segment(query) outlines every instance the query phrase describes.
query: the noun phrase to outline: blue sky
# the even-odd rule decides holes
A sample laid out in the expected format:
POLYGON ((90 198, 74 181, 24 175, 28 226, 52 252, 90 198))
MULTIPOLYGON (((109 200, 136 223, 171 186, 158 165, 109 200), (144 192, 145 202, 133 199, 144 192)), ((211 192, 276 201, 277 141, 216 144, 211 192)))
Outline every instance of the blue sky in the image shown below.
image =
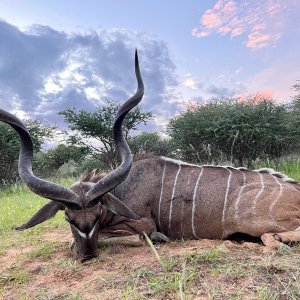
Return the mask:
POLYGON ((145 84, 144 108, 153 111, 156 116, 148 128, 163 129, 169 118, 175 115, 189 103, 206 101, 212 98, 245 97, 259 93, 279 101, 289 101, 294 94, 291 86, 300 80, 300 17, 300 1, 294 0, 236 1, 226 0, 204 1, 155 0, 149 1, 127 0, 98 1, 94 0, 78 1, 36 0, 0 0, 0 106, 22 117, 37 118, 50 124, 62 125, 62 118, 56 113, 69 106, 91 110, 102 104, 105 97, 110 98, 119 103, 123 102, 135 89, 133 66, 134 49, 138 48, 140 56, 141 68, 145 84))

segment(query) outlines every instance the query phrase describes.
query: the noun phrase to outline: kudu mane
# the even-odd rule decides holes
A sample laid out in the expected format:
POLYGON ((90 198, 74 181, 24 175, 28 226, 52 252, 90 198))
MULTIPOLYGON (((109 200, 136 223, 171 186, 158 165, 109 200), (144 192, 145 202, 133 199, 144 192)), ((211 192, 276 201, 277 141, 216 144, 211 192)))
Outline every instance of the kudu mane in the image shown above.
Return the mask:
POLYGON ((96 169, 95 169, 91 171, 87 171, 86 173, 82 174, 80 178, 80 182, 87 182, 96 183, 108 174, 104 172, 98 172, 98 174, 96 169))
MULTIPOLYGON (((283 181, 300 187, 300 182, 288 177, 288 176, 271 168, 264 168, 252 170, 244 167, 221 166, 215 165, 198 165, 181 161, 181 160, 172 159, 166 157, 149 154, 142 154, 134 157, 133 160, 134 163, 139 161, 151 159, 158 159, 160 158, 171 163, 193 166, 202 167, 224 168, 225 167, 230 169, 248 172, 252 172, 269 174, 273 176, 283 180, 283 181)), ((97 172, 96 168, 95 170, 89 171, 81 175, 80 182, 89 182, 96 183, 101 179, 106 176, 107 173, 102 171, 97 172)))
POLYGON ((285 182, 298 185, 299 185, 300 188, 300 182, 291 178, 281 172, 275 171, 274 169, 270 168, 263 168, 252 170, 249 169, 244 167, 237 167, 221 165, 222 166, 216 165, 201 165, 193 164, 174 159, 169 158, 161 156, 163 157, 159 157, 165 161, 173 163, 179 165, 183 165, 201 167, 223 168, 248 172, 252 172, 269 174, 273 176, 281 179, 285 182))
MULTIPOLYGON (((100 171, 97 174, 97 169, 95 169, 91 171, 86 171, 85 173, 81 174, 80 178, 80 182, 87 182, 96 183, 108 174, 106 173, 108 172, 100 171)), ((134 156, 133 161, 134 162, 135 162, 148 159, 157 159, 160 157, 155 155, 149 154, 142 154, 140 155, 134 156)))

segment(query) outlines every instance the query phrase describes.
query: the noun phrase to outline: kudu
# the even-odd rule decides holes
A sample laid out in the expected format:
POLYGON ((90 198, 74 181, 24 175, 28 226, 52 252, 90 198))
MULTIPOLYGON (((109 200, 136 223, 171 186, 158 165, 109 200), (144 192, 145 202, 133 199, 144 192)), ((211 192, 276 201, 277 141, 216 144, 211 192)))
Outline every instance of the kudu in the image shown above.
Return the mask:
POLYGON ((52 200, 37 212, 26 224, 22 225, 19 229, 28 229, 54 216, 59 209, 65 209, 67 221, 70 222, 77 252, 84 260, 95 255, 98 235, 107 237, 107 241, 120 237, 117 241, 128 243, 130 237, 139 236, 144 232, 156 241, 168 241, 167 236, 171 238, 199 239, 203 238, 218 239, 228 239, 237 233, 241 233, 261 238, 264 244, 272 248, 283 246, 282 242, 300 241, 300 184, 282 174, 270 169, 251 170, 222 166, 199 166, 163 157, 143 159, 134 162, 130 170, 131 158, 130 151, 121 133, 121 123, 127 111, 139 102, 143 94, 143 84, 136 61, 136 71, 138 82, 138 92, 132 99, 124 104, 117 116, 114 127, 114 137, 122 158, 121 166, 106 176, 92 172, 88 174, 68 189, 40 180, 33 176, 31 171, 32 147, 29 134, 19 120, 2 112, 0 119, 12 125, 19 133, 22 141, 19 170, 21 178, 35 193, 52 200))
MULTIPOLYGON (((264 168, 259 170, 251 171, 245 168, 237 168, 222 166, 200 166, 162 157, 139 160, 134 163, 126 179, 113 190, 113 194, 120 199, 138 215, 142 217, 142 220, 130 222, 138 223, 148 219, 148 223, 154 224, 151 231, 156 231, 157 229, 169 237, 175 238, 196 239, 206 238, 213 239, 229 239, 236 234, 244 234, 254 237, 260 237, 265 245, 274 249, 283 246, 282 242, 300 241, 300 184, 284 175, 271 169, 264 168)), ((134 234, 138 231, 123 227, 134 234)))
MULTIPOLYGON (((145 232, 155 241, 168 241, 167 236, 171 238, 198 239, 204 238, 215 239, 230 239, 233 235, 242 233, 254 237, 260 237, 264 244, 270 248, 277 249, 283 246, 287 242, 300 242, 300 184, 284 175, 271 169, 262 169, 253 171, 243 168, 237 168, 222 166, 200 166, 162 157, 160 158, 151 158, 135 161, 126 179, 112 190, 109 196, 118 198, 141 219, 115 216, 104 222, 99 230, 100 236, 108 237, 105 243, 113 242, 128 243, 132 240, 135 244, 138 236, 145 232), (127 235, 132 239, 126 239, 127 235)), ((103 175, 92 172, 81 180, 97 182, 103 175)), ((30 221, 23 228, 31 227, 30 221)), ((103 210, 106 205, 102 205, 103 210)))
POLYGON ((82 261, 97 256, 97 241, 100 228, 104 226, 108 222, 113 222, 118 223, 124 219, 129 220, 136 220, 141 218, 118 199, 109 193, 113 188, 121 183, 127 176, 132 164, 132 158, 131 153, 122 131, 122 124, 124 119, 128 112, 140 102, 144 93, 144 87, 139 67, 138 57, 136 51, 135 58, 135 71, 138 87, 136 93, 120 107, 114 122, 113 129, 113 136, 116 146, 121 158, 121 162, 120 166, 108 174, 101 178, 91 173, 86 176, 80 181, 75 183, 69 188, 58 185, 39 178, 32 173, 33 145, 31 137, 25 126, 19 119, 7 112, 0 109, 0 120, 8 124, 14 128, 19 135, 21 143, 18 168, 21 179, 35 194, 51 200, 34 215, 28 222, 17 229, 22 230, 32 227, 52 217, 60 210, 65 210, 65 219, 69 222, 74 239, 74 247, 78 255, 82 261))

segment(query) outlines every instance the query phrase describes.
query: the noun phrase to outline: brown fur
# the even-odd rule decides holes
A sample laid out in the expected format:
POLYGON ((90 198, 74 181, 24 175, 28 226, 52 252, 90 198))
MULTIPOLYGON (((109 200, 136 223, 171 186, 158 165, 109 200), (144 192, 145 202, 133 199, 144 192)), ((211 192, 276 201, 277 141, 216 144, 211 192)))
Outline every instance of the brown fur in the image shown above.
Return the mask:
POLYGON ((88 182, 95 183, 99 181, 101 179, 107 174, 103 172, 96 173, 97 170, 95 168, 93 171, 87 172, 81 176, 80 181, 83 182, 88 182))
POLYGON ((259 237, 267 232, 278 233, 292 231, 300 227, 300 187, 299 183, 278 172, 265 169, 254 171, 241 168, 204 166, 200 167, 180 162, 162 158, 150 158, 136 161, 133 166, 126 180, 115 189, 115 195, 136 213, 145 218, 153 218, 158 230, 173 238, 213 238, 226 239, 236 233, 244 233, 255 237, 259 237), (203 173, 197 191, 194 191, 201 169, 203 173), (165 167, 164 181, 162 178, 165 167))

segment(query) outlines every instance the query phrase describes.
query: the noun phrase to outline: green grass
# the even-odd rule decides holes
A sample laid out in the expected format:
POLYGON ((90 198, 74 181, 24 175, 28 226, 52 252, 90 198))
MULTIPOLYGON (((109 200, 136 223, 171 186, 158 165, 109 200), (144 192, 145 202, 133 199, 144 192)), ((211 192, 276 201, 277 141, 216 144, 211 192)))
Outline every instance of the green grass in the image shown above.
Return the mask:
MULTIPOLYGON (((24 249, 29 246, 35 247, 24 256, 28 259, 37 258, 44 260, 51 257, 54 247, 43 238, 43 233, 56 228, 67 228, 69 225, 64 221, 64 212, 58 212, 56 216, 50 220, 33 228, 20 232, 16 231, 15 228, 25 223, 43 206, 48 202, 48 200, 40 197, 31 192, 27 187, 20 183, 4 186, 0 191, 0 241, 1 239, 0 255, 4 255, 9 249, 13 248, 24 249)), ((76 179, 71 178, 58 181, 61 185, 69 186, 76 179)))
MULTIPOLYGON (((0 190, 0 237, 5 234, 11 232, 15 228, 23 224, 29 220, 33 215, 37 211, 48 202, 48 200, 38 196, 33 193, 24 185, 20 183, 17 183, 6 186, 0 190)), ((64 222, 62 212, 59 212, 56 217, 48 221, 47 222, 47 227, 51 227, 53 228, 63 226, 64 222)), ((59 183, 63 185, 68 186, 75 181, 73 178, 68 178, 70 179, 60 180, 59 183)), ((33 233, 37 234, 41 227, 36 227, 36 229, 30 229, 30 231, 24 231, 27 232, 32 232, 32 230, 38 230, 33 233)))
POLYGON ((31 251, 27 253, 27 256, 29 260, 35 259, 37 258, 43 260, 47 260, 52 258, 54 254, 54 247, 53 243, 46 242, 42 244, 42 245, 35 248, 31 251))
POLYGON ((187 257, 188 261, 190 261, 193 263, 199 264, 200 263, 207 263, 212 264, 216 263, 221 259, 222 255, 222 252, 225 250, 221 247, 215 247, 200 254, 196 252, 190 253, 187 257))
POLYGON ((280 295, 275 291, 267 287, 263 286, 259 286, 256 288, 258 299, 261 300, 278 300, 280 299, 280 295))
POLYGON ((280 158, 276 160, 268 160, 260 162, 255 164, 254 169, 257 169, 265 167, 274 169, 275 170, 283 173, 293 179, 300 181, 300 160, 299 156, 294 156, 290 155, 290 156, 280 158))

